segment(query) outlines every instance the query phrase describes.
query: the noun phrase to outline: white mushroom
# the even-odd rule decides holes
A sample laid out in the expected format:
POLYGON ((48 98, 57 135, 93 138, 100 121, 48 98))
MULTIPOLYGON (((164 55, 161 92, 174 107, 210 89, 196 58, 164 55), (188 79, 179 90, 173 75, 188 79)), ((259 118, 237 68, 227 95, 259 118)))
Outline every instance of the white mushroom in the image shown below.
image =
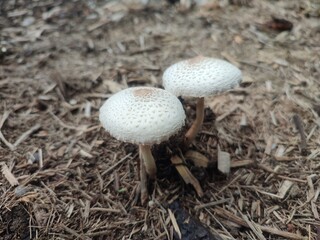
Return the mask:
POLYGON ((231 89, 239 84, 242 79, 242 73, 237 67, 223 60, 201 56, 197 56, 197 57, 178 62, 166 69, 163 75, 163 87, 177 96, 198 97, 196 114, 196 118, 192 125, 186 134, 186 143, 189 144, 193 141, 196 135, 199 131, 203 122, 204 116, 204 97, 212 95, 231 89))
POLYGON ((162 89, 147 87, 134 87, 120 91, 109 98, 100 109, 100 120, 104 128, 113 136, 119 140, 139 144, 139 148, 141 159, 144 163, 147 172, 151 178, 155 178, 156 174, 156 167, 154 159, 151 152, 151 146, 156 143, 159 143, 166 140, 171 136, 178 132, 185 123, 185 113, 181 103, 176 96, 169 92, 162 89))

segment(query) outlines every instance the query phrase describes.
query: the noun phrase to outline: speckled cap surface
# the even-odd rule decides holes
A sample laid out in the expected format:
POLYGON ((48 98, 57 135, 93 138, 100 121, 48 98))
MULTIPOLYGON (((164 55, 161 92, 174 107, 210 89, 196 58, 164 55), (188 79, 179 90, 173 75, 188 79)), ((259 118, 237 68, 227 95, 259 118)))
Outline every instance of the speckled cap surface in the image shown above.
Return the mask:
POLYGON ((181 103, 178 98, 168 91, 161 89, 149 87, 132 87, 119 92, 110 97, 102 106, 100 110, 99 118, 104 128, 113 136, 119 140, 139 144, 150 144, 159 143, 166 140, 171 136, 178 132, 185 123, 185 113, 181 103))
POLYGON ((197 57, 178 62, 166 69, 163 75, 163 85, 165 89, 177 96, 203 97, 208 96, 231 89, 239 84, 242 79, 242 72, 235 66, 226 61, 218 59, 201 56, 197 56, 197 57))

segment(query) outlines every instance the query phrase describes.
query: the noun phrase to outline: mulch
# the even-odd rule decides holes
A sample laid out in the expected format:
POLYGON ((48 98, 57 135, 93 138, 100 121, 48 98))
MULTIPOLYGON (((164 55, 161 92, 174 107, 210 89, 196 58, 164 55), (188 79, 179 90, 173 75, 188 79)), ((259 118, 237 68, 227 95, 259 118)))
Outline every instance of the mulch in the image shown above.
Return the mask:
MULTIPOLYGON (((316 0, 253 1, 195 1, 191 5, 186 1, 97 1, 25 1, 5 0, 0 3, 0 165, 0 235, 2 239, 245 239, 320 239, 319 195, 320 191, 320 109, 320 20, 320 6, 316 0), (138 146, 118 141, 105 132, 98 120, 98 109, 109 96, 124 88, 141 85, 161 87, 162 72, 172 63, 201 54, 224 59, 239 67, 243 73, 243 82, 239 87, 225 93, 205 99, 206 115, 202 129, 189 149, 202 154, 210 163, 208 168, 197 167, 192 160, 186 158, 186 165, 201 184, 204 196, 200 198, 192 187, 184 183, 164 152, 165 147, 174 148, 174 141, 153 148, 160 169, 157 180, 149 182, 149 200, 145 206, 139 202, 138 146), (221 173, 216 166, 221 155, 229 157, 228 173, 221 173)), ((195 115, 195 99, 183 98, 188 127, 195 115)))

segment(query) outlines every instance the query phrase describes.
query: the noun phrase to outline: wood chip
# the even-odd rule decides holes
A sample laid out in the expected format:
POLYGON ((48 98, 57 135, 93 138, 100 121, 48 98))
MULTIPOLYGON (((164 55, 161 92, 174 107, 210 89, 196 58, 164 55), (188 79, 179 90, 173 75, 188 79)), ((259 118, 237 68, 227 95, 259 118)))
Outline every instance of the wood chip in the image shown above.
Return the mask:
POLYGON ((283 182, 281 186, 278 190, 278 193, 277 194, 280 199, 283 199, 288 192, 290 190, 294 183, 288 180, 287 180, 283 181, 283 182))
POLYGON ((207 168, 209 164, 209 159, 207 157, 200 153, 196 151, 190 150, 188 150, 184 155, 184 156, 186 159, 190 159, 193 163, 194 165, 198 167, 202 167, 207 168))
POLYGON ((6 164, 2 162, 0 162, 1 167, 2 169, 1 168, 2 173, 7 180, 10 184, 12 186, 20 185, 18 181, 12 173, 6 164))
POLYGON ((220 147, 218 145, 218 170, 223 173, 227 175, 230 173, 231 163, 230 154, 227 152, 221 151, 220 147))
POLYGON ((254 164, 256 162, 253 160, 239 160, 237 161, 231 161, 230 167, 233 168, 243 167, 246 166, 254 164))
POLYGON ((189 170, 184 164, 185 164, 181 158, 176 155, 175 154, 172 158, 171 156, 171 161, 172 163, 175 167, 186 184, 190 184, 193 186, 197 193, 199 197, 202 197, 204 194, 199 182, 192 174, 189 170))
POLYGON ((266 143, 266 147, 264 153, 267 155, 271 155, 272 147, 274 142, 274 138, 275 137, 271 136, 269 137, 268 138, 266 143))

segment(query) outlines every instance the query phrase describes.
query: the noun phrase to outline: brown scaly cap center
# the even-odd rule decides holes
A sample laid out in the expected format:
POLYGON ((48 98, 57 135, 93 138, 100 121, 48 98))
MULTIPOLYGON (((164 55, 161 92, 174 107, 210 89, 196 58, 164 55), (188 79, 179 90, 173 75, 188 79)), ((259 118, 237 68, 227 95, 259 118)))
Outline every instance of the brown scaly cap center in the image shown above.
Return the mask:
POLYGON ((197 56, 188 60, 187 59, 187 64, 192 65, 198 64, 199 63, 205 60, 207 58, 201 55, 198 56, 197 56))
POLYGON ((144 97, 152 95, 154 91, 153 89, 146 89, 142 88, 144 89, 137 89, 133 91, 133 96, 136 97, 140 97, 144 98, 144 97))

